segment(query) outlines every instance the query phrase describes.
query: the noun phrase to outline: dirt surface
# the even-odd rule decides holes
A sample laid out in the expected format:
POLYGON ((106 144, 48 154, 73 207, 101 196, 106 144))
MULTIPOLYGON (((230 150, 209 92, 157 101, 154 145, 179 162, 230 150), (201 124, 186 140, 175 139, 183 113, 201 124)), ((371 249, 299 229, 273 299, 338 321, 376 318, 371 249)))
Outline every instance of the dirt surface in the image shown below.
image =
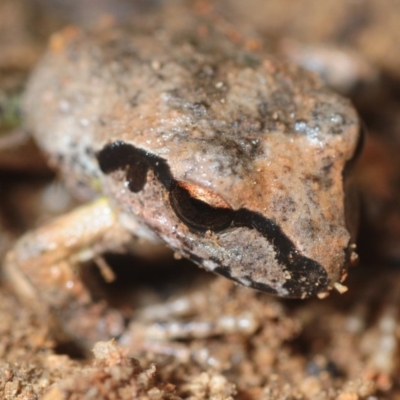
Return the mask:
MULTIPOLYGON (((235 285, 227 280, 204 273, 188 263, 169 258, 150 266, 114 255, 108 259, 117 278, 112 284, 92 284, 102 277, 95 266, 86 269, 82 278, 93 290, 93 303, 98 304, 98 312, 111 305, 122 327, 115 339, 96 342, 93 328, 97 322, 95 311, 81 340, 71 341, 69 337, 57 335, 48 319, 39 316, 17 300, 10 289, 0 283, 0 398, 25 400, 102 399, 204 399, 226 400, 325 399, 350 400, 400 399, 399 360, 399 296, 400 275, 399 262, 400 214, 397 209, 398 174, 396 145, 399 141, 398 98, 399 59, 397 22, 400 15, 400 1, 319 1, 315 0, 252 2, 216 2, 215 9, 242 29, 245 45, 252 46, 279 47, 271 38, 284 36, 302 42, 332 43, 351 47, 378 72, 380 82, 364 80, 364 88, 349 91, 371 134, 359 167, 358 180, 365 197, 365 213, 371 218, 361 226, 361 263, 349 272, 348 293, 334 293, 324 300, 286 301, 235 285)), ((110 12, 114 12, 117 20, 126 20, 131 13, 147 13, 158 2, 100 2, 93 11, 93 2, 82 0, 83 7, 71 7, 65 2, 0 0, 0 92, 8 99, 21 91, 26 77, 40 55, 51 32, 70 22, 88 27, 110 24, 110 12)), ((72 207, 73 202, 60 185, 49 184, 52 174, 19 132, 19 114, 11 107, 1 107, 0 117, 0 251, 1 255, 21 233, 72 207), (24 144, 24 156, 9 157, 11 149, 17 141, 24 144)), ((192 3, 197 12, 210 12, 211 2, 202 1, 192 3)))

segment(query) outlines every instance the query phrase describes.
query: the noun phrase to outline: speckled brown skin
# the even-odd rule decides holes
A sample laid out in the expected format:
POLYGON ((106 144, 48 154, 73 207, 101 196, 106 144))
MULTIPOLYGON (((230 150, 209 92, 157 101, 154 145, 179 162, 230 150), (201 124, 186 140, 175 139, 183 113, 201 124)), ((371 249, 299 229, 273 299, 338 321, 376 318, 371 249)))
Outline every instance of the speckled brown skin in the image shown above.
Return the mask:
POLYGON ((352 239, 345 218, 344 170, 359 143, 359 127, 357 115, 348 101, 325 88, 315 76, 296 67, 284 64, 267 55, 246 52, 219 34, 208 33, 185 38, 164 33, 151 35, 130 34, 116 30, 94 37, 69 29, 54 36, 49 50, 30 80, 24 106, 27 123, 39 144, 61 170, 70 187, 89 198, 100 192, 108 196, 128 228, 130 219, 143 226, 143 232, 153 232, 175 250, 204 267, 227 276, 245 285, 287 297, 304 297, 325 292, 342 279, 350 256, 352 239), (200 231, 182 222, 171 205, 171 192, 180 182, 202 188, 222 199, 233 211, 232 221, 226 229, 200 231), (143 156, 143 163, 147 166, 144 185, 134 193, 126 186, 126 164, 110 168, 102 164, 99 153, 114 161, 122 158, 119 148, 132 152, 129 157, 143 156))

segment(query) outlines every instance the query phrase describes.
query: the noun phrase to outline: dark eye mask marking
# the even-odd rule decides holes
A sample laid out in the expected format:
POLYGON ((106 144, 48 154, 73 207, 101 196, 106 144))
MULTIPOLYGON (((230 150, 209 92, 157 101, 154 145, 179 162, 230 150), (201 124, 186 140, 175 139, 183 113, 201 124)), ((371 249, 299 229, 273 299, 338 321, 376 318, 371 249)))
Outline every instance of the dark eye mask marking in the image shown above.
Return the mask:
POLYGON ((102 173, 109 174, 117 170, 123 170, 128 168, 128 174, 127 178, 130 185, 131 179, 136 190, 131 191, 138 192, 143 189, 146 182, 147 170, 152 169, 155 175, 160 182, 169 191, 174 180, 171 173, 167 162, 163 159, 145 151, 120 141, 118 141, 104 147, 101 151, 96 154, 102 173))
MULTIPOLYGON (((289 292, 289 296, 298 297, 305 293, 311 295, 319 292, 328 286, 328 277, 324 268, 318 263, 300 254, 292 242, 276 223, 258 213, 243 208, 238 210, 230 210, 227 214, 222 216, 214 228, 200 229, 205 225, 193 226, 193 218, 187 225, 190 229, 199 233, 210 229, 216 232, 235 227, 243 227, 256 230, 267 239, 274 249, 278 263, 284 266, 291 277, 282 286, 289 292)), ((151 169, 159 181, 170 194, 178 187, 177 183, 173 177, 166 160, 153 154, 137 148, 132 145, 118 141, 106 146, 96 154, 102 172, 108 174, 118 170, 127 170, 127 178, 129 182, 129 188, 134 192, 138 192, 144 187, 148 170, 151 169)), ((267 285, 254 281, 249 277, 244 277, 250 280, 252 288, 276 294, 276 290, 267 285)), ((219 266, 215 271, 233 280, 229 266, 219 266)), ((183 203, 188 201, 185 193, 180 193, 172 198, 179 202, 179 195, 183 203)), ((203 203, 193 212, 199 212, 203 206, 208 207, 203 203)), ((180 218, 179 211, 176 215, 180 218)), ((194 261, 201 264, 199 260, 194 261)), ((204 209, 210 213, 209 209, 204 209)), ((182 222, 186 223, 184 218, 182 222)))

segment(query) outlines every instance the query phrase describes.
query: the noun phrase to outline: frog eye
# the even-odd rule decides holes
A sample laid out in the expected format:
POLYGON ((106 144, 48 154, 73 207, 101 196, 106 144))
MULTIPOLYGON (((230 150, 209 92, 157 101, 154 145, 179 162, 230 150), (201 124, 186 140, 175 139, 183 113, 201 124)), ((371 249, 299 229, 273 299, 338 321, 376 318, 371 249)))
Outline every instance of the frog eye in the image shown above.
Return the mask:
POLYGON ((234 212, 227 202, 218 195, 208 190, 196 185, 184 182, 175 182, 169 194, 171 205, 178 218, 190 228, 200 231, 205 231, 209 230, 216 231, 220 231, 229 227, 234 217, 234 212))

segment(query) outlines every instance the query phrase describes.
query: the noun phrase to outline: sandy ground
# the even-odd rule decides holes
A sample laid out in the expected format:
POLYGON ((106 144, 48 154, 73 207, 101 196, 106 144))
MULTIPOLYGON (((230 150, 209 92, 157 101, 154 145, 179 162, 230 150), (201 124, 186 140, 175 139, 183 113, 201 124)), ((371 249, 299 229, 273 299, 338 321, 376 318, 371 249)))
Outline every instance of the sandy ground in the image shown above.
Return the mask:
MULTIPOLYGON (((354 93, 354 99, 373 136, 368 142, 359 180, 363 191, 372 190, 372 195, 365 209, 376 218, 362 225, 361 263, 350 272, 346 294, 333 293, 325 300, 285 301, 235 285, 222 278, 212 276, 183 261, 166 260, 145 268, 137 261, 117 259, 115 270, 118 279, 111 285, 99 284, 93 295, 93 302, 101 309, 112 307, 120 324, 117 339, 96 341, 101 328, 97 325, 95 335, 91 329, 97 322, 95 312, 83 336, 61 337, 46 316, 38 316, 28 305, 20 303, 9 288, 0 282, 0 398, 26 400, 99 399, 242 399, 326 399, 349 400, 400 399, 399 361, 399 297, 400 273, 396 232, 400 231, 396 207, 389 208, 387 176, 396 183, 396 162, 385 156, 383 143, 397 143, 398 109, 397 81, 400 53, 396 48, 398 32, 396 16, 400 15, 400 1, 362 1, 276 1, 262 2, 254 0, 250 2, 218 2, 216 7, 222 9, 234 21, 242 20, 243 28, 251 37, 256 30, 270 36, 284 34, 306 41, 342 41, 364 54, 377 69, 385 74, 384 89, 373 88, 375 96, 363 97, 364 92, 354 93)), ((0 173, 0 255, 4 253, 18 235, 71 205, 73 201, 57 186, 49 185, 52 175, 31 145, 20 146, 16 157, 9 157, 10 142, 3 139, 19 127, 11 111, 7 114, 1 109, 0 173), (48 207, 56 198, 61 210, 48 207)), ((100 19, 108 23, 101 12, 94 13, 88 0, 85 7, 70 9, 60 0, 48 18, 39 9, 45 2, 32 3, 8 0, 0 0, 0 75, 1 95, 18 92, 31 68, 39 56, 50 32, 71 21, 90 26, 100 19)), ((121 19, 129 12, 142 13, 155 2, 127 2, 117 1, 113 9, 121 19)), ((100 275, 94 265, 83 273, 86 284, 98 280, 100 275)), ((208 2, 199 2, 198 7, 210 7, 208 2)), ((102 6, 111 7, 105 0, 102 6)))

